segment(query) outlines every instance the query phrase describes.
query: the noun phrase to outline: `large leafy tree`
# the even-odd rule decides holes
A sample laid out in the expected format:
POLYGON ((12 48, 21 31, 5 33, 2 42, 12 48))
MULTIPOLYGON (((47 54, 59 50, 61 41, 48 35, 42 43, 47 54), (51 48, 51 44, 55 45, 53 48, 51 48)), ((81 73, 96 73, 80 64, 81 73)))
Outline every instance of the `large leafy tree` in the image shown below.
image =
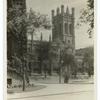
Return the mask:
POLYGON ((81 13, 80 18, 78 24, 79 26, 85 23, 85 24, 89 24, 88 33, 90 38, 91 38, 93 34, 94 24, 94 0, 87 0, 87 7, 81 10, 83 11, 79 12, 81 13))
MULTIPOLYGON (((17 48, 15 49, 18 49, 17 55, 21 60, 23 63, 23 59, 24 57, 23 56, 27 57, 27 32, 33 35, 35 30, 36 29, 42 27, 44 27, 46 29, 50 29, 51 25, 50 27, 50 22, 47 17, 46 15, 43 15, 39 13, 34 12, 32 9, 27 13, 26 14, 26 9, 20 9, 17 7, 14 7, 7 9, 8 10, 7 13, 7 39, 9 40, 8 38, 10 37, 8 36, 12 34, 13 37, 15 37, 17 45, 15 45, 13 46, 17 48), (19 47, 16 47, 17 46, 19 47)), ((15 58, 14 60, 16 60, 15 62, 17 61, 15 58)), ((24 84, 23 86, 25 86, 24 84)), ((9 48, 9 45, 8 46, 9 48)))
POLYGON ((84 54, 83 63, 85 66, 85 68, 89 76, 93 75, 94 73, 94 51, 93 47, 88 47, 87 49, 86 47, 86 52, 84 54))
POLYGON ((77 67, 75 59, 73 54, 71 54, 65 53, 63 59, 64 62, 63 63, 65 74, 64 72, 65 76, 64 74, 65 78, 64 76, 64 82, 67 83, 68 83, 68 81, 70 77, 71 73, 72 74, 76 77, 77 69, 77 67))
POLYGON ((26 44, 27 38, 27 32, 31 34, 34 34, 35 29, 42 27, 44 27, 46 29, 50 29, 51 27, 49 19, 47 16, 48 15, 44 15, 36 12, 31 9, 30 10, 27 14, 25 9, 18 10, 20 9, 16 7, 12 8, 9 8, 7 12, 7 30, 8 36, 11 31, 17 38, 19 42, 19 44, 21 48, 22 53, 21 54, 24 52, 22 50, 26 49, 23 47, 26 47, 25 44, 28 45, 26 44))
POLYGON ((74 74, 76 74, 75 70, 76 71, 75 67, 76 69, 76 64, 74 56, 71 51, 70 55, 67 51, 72 48, 67 45, 65 45, 67 44, 59 39, 57 39, 55 44, 56 50, 55 48, 51 48, 50 53, 51 58, 54 59, 55 62, 58 63, 59 68, 58 66, 59 74, 59 83, 61 83, 61 75, 63 74, 64 75, 64 79, 65 83, 67 83, 70 75, 68 74, 70 74, 68 70, 72 69, 74 74), (68 69, 66 73, 65 69, 68 69))

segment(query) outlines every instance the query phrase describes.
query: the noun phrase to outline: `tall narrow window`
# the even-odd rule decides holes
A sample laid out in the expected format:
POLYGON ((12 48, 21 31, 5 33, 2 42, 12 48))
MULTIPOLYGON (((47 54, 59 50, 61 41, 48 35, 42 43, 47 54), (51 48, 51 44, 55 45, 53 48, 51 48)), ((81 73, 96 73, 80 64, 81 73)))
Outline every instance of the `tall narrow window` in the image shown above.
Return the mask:
POLYGON ((65 23, 65 33, 68 34, 68 25, 69 24, 65 23))
POLYGON ((72 34, 72 24, 70 24, 69 27, 69 32, 71 36, 72 34))
POLYGON ((61 35, 62 29, 61 24, 59 24, 59 32, 61 35))

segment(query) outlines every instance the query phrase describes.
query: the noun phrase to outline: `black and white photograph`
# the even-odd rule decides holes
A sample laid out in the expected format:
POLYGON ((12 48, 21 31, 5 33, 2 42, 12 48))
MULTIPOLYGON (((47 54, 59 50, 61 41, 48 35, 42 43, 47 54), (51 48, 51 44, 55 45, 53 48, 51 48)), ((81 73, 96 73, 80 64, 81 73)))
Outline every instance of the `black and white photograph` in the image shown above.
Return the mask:
POLYGON ((7 57, 6 56, 7 65, 6 63, 7 69, 6 83, 5 87, 7 88, 7 100, 95 100, 95 69, 96 69, 94 57, 95 43, 94 45, 95 31, 94 9, 95 5, 94 0, 6 0, 6 10, 7 14, 6 19, 6 45, 7 51, 6 49, 7 57))

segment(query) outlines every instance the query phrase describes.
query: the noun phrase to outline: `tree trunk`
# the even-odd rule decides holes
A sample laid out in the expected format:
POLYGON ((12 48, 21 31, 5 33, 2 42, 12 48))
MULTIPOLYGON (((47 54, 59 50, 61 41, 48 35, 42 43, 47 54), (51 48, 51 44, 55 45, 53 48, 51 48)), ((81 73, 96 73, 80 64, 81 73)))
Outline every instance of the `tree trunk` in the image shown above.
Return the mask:
POLYGON ((65 67, 65 72, 64 79, 64 83, 68 83, 70 74, 70 67, 69 69, 70 66, 69 65, 65 67))
POLYGON ((42 70, 43 72, 42 65, 42 61, 40 61, 39 66, 39 74, 43 75, 42 74, 42 70))
POLYGON ((59 69, 59 83, 61 83, 61 66, 59 69))
POLYGON ((46 64, 44 70, 45 78, 47 78, 47 70, 46 66, 47 68, 46 64))
POLYGON ((68 83, 69 79, 69 76, 67 74, 64 79, 64 83, 68 83))
POLYGON ((52 77, 52 73, 53 69, 52 66, 52 62, 50 60, 50 74, 52 77))
POLYGON ((23 91, 25 91, 25 73, 24 71, 23 78, 23 91))

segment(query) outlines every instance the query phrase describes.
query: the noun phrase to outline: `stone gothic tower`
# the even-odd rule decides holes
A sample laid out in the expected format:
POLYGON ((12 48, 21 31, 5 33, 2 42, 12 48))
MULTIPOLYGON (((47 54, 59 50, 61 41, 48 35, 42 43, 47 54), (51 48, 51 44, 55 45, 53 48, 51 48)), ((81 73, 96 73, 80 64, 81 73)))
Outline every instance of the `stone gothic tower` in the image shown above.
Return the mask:
POLYGON ((52 25, 53 26, 52 29, 52 38, 53 42, 56 42, 57 39, 59 39, 65 43, 68 44, 73 45, 74 49, 75 47, 75 37, 74 24, 74 20, 75 10, 73 7, 71 10, 71 14, 68 7, 67 7, 65 12, 64 10, 64 5, 61 5, 61 11, 60 8, 57 8, 56 13, 56 15, 54 10, 52 10, 52 25))

